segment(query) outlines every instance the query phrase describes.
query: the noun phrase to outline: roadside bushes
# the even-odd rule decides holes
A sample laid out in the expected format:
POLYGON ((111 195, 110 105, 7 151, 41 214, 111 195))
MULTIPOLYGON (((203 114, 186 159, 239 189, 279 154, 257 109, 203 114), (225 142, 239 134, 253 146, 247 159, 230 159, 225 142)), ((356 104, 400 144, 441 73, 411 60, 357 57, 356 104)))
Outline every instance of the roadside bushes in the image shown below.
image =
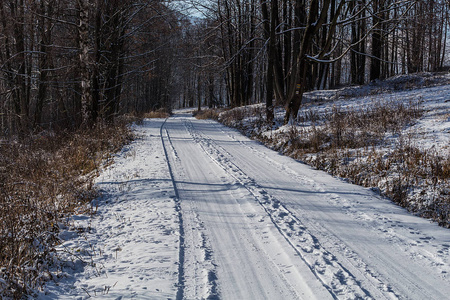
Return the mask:
POLYGON ((2 141, 0 145, 0 297, 18 299, 42 286, 45 281, 53 277, 51 268, 54 263, 53 247, 59 243, 58 233, 65 216, 75 213, 90 212, 89 202, 98 195, 93 185, 93 180, 103 163, 111 158, 111 153, 118 151, 133 138, 127 125, 128 121, 124 119, 113 124, 99 124, 94 128, 84 131, 55 133, 51 132, 44 132, 21 141, 2 141))
POLYGON ((170 114, 168 113, 166 109, 162 108, 164 109, 160 109, 143 114, 142 118, 165 118, 169 117, 170 114))
POLYGON ((221 112, 218 117, 218 121, 222 123, 227 126, 237 128, 243 132, 248 133, 252 135, 257 134, 262 131, 268 130, 271 128, 271 124, 267 124, 265 117, 265 106, 258 104, 243 107, 239 107, 221 112))
POLYGON ((220 110, 216 109, 201 109, 203 110, 198 110, 193 113, 193 116, 198 119, 207 119, 218 120, 220 112, 220 110))

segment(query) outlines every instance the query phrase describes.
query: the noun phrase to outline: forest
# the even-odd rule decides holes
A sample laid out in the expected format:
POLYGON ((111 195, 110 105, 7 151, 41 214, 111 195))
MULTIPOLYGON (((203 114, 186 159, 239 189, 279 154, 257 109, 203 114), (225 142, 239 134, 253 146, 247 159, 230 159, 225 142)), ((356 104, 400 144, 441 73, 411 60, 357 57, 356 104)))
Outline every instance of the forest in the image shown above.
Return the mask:
POLYGON ((267 103, 267 115, 270 120, 275 104, 286 107, 285 123, 295 118, 305 91, 338 87, 345 85, 358 85, 399 74, 445 70, 449 4, 445 1, 424 0, 377 0, 343 1, 331 0, 275 1, 253 0, 186 1, 48 0, 13 0, 0 3, 0 101, 1 135, 2 139, 19 138, 47 130, 73 130, 102 121, 110 122, 118 116, 131 113, 138 114, 160 109, 170 110, 175 107, 220 106, 233 107, 262 102, 267 103))

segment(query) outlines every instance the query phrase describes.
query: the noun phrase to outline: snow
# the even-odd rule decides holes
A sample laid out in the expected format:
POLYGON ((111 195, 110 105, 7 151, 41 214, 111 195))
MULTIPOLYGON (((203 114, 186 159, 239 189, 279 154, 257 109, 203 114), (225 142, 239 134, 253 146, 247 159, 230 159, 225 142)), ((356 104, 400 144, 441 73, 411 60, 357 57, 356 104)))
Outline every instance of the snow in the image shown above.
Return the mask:
POLYGON ((428 87, 411 90, 375 94, 367 87, 353 88, 353 90, 346 88, 341 90, 315 91, 307 94, 305 98, 306 102, 301 111, 311 111, 319 115, 331 111, 333 106, 345 109, 355 109, 363 107, 368 107, 377 103, 385 104, 402 102, 407 103, 411 102, 413 103, 417 102, 421 108, 425 110, 424 116, 413 126, 409 127, 405 134, 415 134, 414 140, 421 149, 426 149, 435 148, 444 155, 450 155, 450 85, 439 85, 441 86, 428 87), (361 95, 363 96, 351 97, 354 95, 361 95))
POLYGON ((126 148, 115 158, 115 163, 106 169, 97 180, 97 184, 103 195, 94 205, 98 205, 97 213, 92 217, 81 215, 73 217, 72 226, 59 235, 65 242, 56 249, 67 263, 63 266, 60 277, 56 282, 47 286, 44 292, 39 295, 38 299, 86 299, 90 296, 109 298, 167 299, 176 296, 178 279, 179 233, 178 213, 176 210, 175 195, 162 148, 159 132, 163 120, 145 121, 143 125, 135 128, 136 133, 142 137, 126 148))
MULTIPOLYGON (((350 181, 371 187, 385 195, 396 197, 397 201, 413 212, 423 216, 433 218, 444 226, 448 226, 448 208, 449 180, 440 175, 429 175, 435 164, 445 170, 446 161, 450 160, 450 99, 448 98, 450 86, 441 84, 448 81, 449 76, 400 76, 386 81, 360 87, 354 87, 335 90, 306 92, 296 124, 283 126, 279 124, 284 115, 284 109, 277 108, 275 124, 272 128, 257 120, 259 115, 264 115, 264 106, 260 104, 236 109, 222 113, 220 117, 221 121, 244 132, 248 136, 254 136, 273 149, 294 157, 350 181), (374 111, 383 111, 384 107, 399 113, 406 107, 424 113, 417 119, 412 118, 409 123, 395 126, 380 135, 380 127, 371 128, 364 121, 360 132, 354 120, 350 121, 349 128, 345 127, 346 118, 340 123, 346 139, 342 146, 335 147, 331 142, 336 141, 336 135, 338 115, 365 116, 363 120, 374 111), (396 157, 404 156, 406 152, 410 154, 411 161, 422 154, 422 163, 411 163, 406 167, 396 157), (442 85, 408 90, 404 90, 405 85, 426 85, 426 81, 442 85), (393 193, 398 186, 407 187, 404 196, 393 193), (316 143, 318 137, 326 142, 319 143, 317 147, 323 152, 311 148, 312 143, 316 143), (230 122, 228 117, 233 114, 240 117, 230 122), (375 136, 374 143, 365 137, 375 136), (436 213, 442 208, 444 213, 436 213), (355 142, 351 142, 352 136, 355 142), (376 167, 380 163, 380 168, 376 167)), ((381 120, 381 114, 376 118, 381 120)))
MULTIPOLYGON (((96 200, 97 212, 93 217, 81 214, 72 217, 70 225, 59 234, 64 241, 57 250, 64 263, 59 267, 59 276, 44 287, 37 299, 86 299, 90 298, 121 299, 415 299, 445 299, 450 292, 450 231, 422 218, 416 217, 369 189, 350 184, 277 153, 229 128, 209 120, 196 120, 184 111, 168 119, 150 119, 134 129, 140 137, 115 157, 115 162, 103 171, 96 182, 103 196, 96 200)), ((424 117, 408 130, 421 137, 420 145, 448 152, 450 102, 445 99, 450 87, 442 86, 407 92, 408 96, 423 101, 428 109, 424 117)), ((353 99, 350 105, 367 105, 371 97, 353 99)), ((382 96, 386 99, 404 97, 400 92, 382 96)), ((333 101, 343 107, 350 104, 342 98, 333 101)))

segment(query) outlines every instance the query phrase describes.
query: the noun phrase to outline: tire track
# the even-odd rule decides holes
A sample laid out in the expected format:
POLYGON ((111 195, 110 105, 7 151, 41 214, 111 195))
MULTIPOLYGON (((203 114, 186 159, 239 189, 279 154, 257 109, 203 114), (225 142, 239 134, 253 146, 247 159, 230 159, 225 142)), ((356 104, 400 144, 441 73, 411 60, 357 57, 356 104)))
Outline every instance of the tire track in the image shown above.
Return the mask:
MULTIPOLYGON (((359 274, 360 277, 365 278, 364 284, 371 287, 367 289, 362 287, 362 283, 360 280, 359 284, 364 291, 376 299, 384 298, 387 299, 397 299, 402 298, 392 288, 389 283, 383 282, 380 278, 381 276, 369 268, 369 266, 343 241, 334 236, 326 235, 329 240, 325 242, 333 249, 339 253, 341 258, 348 262, 348 269, 341 264, 342 268, 346 269, 351 274, 359 274)), ((297 173, 288 166, 283 165, 269 157, 266 154, 259 151, 244 141, 240 140, 233 134, 229 131, 224 131, 216 122, 215 127, 232 140, 237 142, 250 151, 252 155, 256 155, 268 162, 281 172, 287 172, 291 178, 295 178, 297 182, 310 186, 319 193, 325 193, 325 189, 318 183, 311 179, 297 173)), ((343 207, 348 207, 349 203, 338 195, 331 193, 324 194, 335 202, 340 201, 345 202, 343 207)), ((312 222, 308 222, 308 227, 313 229, 317 232, 323 231, 323 228, 312 222)), ((302 223, 295 213, 291 212, 284 204, 282 208, 289 212, 290 215, 297 220, 297 222, 302 223)), ((233 157, 228 151, 229 157, 233 157)), ((279 202, 277 199, 274 200, 279 202)), ((317 241, 319 240, 315 237, 317 241)))
MULTIPOLYGON (((326 191, 330 189, 322 183, 298 173, 293 169, 270 157, 264 152, 258 150, 231 130, 226 130, 215 122, 215 127, 224 134, 250 151, 252 155, 256 155, 265 160, 270 161, 270 165, 279 171, 287 174, 297 182, 306 184, 325 197, 338 209, 344 212, 355 220, 359 221, 360 226, 367 228, 377 228, 376 235, 391 243, 395 240, 395 244, 402 248, 406 256, 417 256, 423 261, 435 268, 440 269, 440 273, 447 274, 448 270, 443 256, 438 252, 428 252, 420 246, 422 240, 426 240, 430 237, 419 232, 410 232, 409 236, 407 225, 396 225, 397 221, 389 217, 392 211, 387 214, 372 213, 368 210, 362 212, 360 203, 358 199, 349 200, 345 196, 326 191), (442 258, 436 263, 436 257, 442 258), (404 230, 397 228, 405 226, 404 230), (412 238, 411 233, 416 234, 412 238)), ((333 251, 355 277, 360 278, 361 283, 369 289, 374 297, 402 298, 402 290, 403 286, 413 287, 420 294, 427 295, 427 290, 416 281, 408 276, 403 276, 400 288, 392 282, 392 278, 386 277, 386 273, 382 273, 372 267, 358 254, 353 246, 336 235, 315 222, 308 221, 308 227, 322 237, 326 236, 325 245, 333 251)), ((382 256, 372 255, 384 265, 389 265, 389 261, 382 256)), ((294 209, 294 216, 300 212, 294 209)), ((368 238, 365 242, 370 243, 372 239, 368 238)), ((396 265, 391 265, 392 269, 397 269, 396 265)), ((309 219, 307 215, 300 215, 309 219)), ((402 270, 398 269, 399 275, 402 270)))
POLYGON ((193 289, 195 295, 206 295, 205 299, 219 299, 216 270, 213 261, 212 251, 210 243, 205 233, 205 229, 202 222, 194 209, 190 209, 189 212, 184 212, 181 205, 182 201, 172 167, 168 149, 173 156, 173 160, 176 162, 180 160, 176 150, 173 145, 169 132, 164 127, 168 119, 168 117, 162 125, 160 130, 161 140, 163 145, 165 157, 174 189, 176 197, 175 201, 178 214, 180 237, 179 253, 178 278, 178 288, 176 300, 189 299, 188 290, 193 289), (164 135, 167 140, 169 146, 166 146, 164 135))
POLYGON ((250 192, 258 203, 263 207, 272 222, 289 244, 299 256, 307 265, 315 276, 330 293, 334 299, 338 299, 342 296, 352 294, 357 298, 362 298, 369 299, 374 298, 369 291, 363 288, 350 271, 340 264, 335 256, 324 248, 316 237, 312 235, 297 217, 292 213, 278 200, 270 195, 241 169, 231 161, 231 154, 213 141, 195 130, 191 122, 186 122, 186 125, 192 137, 201 147, 206 154, 218 165, 233 178, 250 192))
MULTIPOLYGON (((163 129, 168 119, 167 117, 161 125, 160 130, 160 136, 162 145, 170 176, 174 190, 175 194, 175 207, 178 214, 179 228, 179 251, 178 274, 178 284, 176 298, 178 300, 182 300, 184 297, 184 284, 185 280, 184 275, 185 246, 185 236, 183 224, 183 217, 180 204, 180 199, 179 194, 174 177, 172 167, 169 158, 167 148, 165 144, 163 133, 163 129)), ((167 137, 170 144, 170 139, 168 134, 166 130, 167 137)))

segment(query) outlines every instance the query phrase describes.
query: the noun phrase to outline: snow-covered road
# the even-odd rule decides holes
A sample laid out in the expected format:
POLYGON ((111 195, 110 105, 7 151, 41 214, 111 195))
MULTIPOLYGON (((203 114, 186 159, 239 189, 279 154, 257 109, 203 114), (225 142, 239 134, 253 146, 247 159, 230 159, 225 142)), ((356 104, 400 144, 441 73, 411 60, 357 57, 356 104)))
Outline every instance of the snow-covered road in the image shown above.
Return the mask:
POLYGON ((450 293, 449 260, 450 232, 422 219, 410 215, 402 209, 364 188, 348 184, 272 151, 230 129, 211 121, 198 121, 186 115, 178 115, 165 122, 163 135, 180 201, 184 232, 184 297, 189 299, 217 296, 224 299, 349 299, 363 298, 384 299, 445 299, 450 293))
POLYGON ((102 174, 97 183, 103 190, 104 196, 99 202, 97 216, 91 220, 78 215, 74 220, 74 228, 90 228, 77 238, 68 230, 62 234, 66 240, 60 247, 61 253, 76 252, 78 257, 62 271, 67 278, 57 285, 49 285, 41 295, 40 299, 84 299, 93 296, 115 299, 396 299, 447 299, 450 294, 450 231, 428 221, 414 216, 368 189, 346 183, 275 152, 213 121, 197 120, 186 114, 178 114, 166 120, 147 120, 135 130, 143 137, 126 148, 102 174))

